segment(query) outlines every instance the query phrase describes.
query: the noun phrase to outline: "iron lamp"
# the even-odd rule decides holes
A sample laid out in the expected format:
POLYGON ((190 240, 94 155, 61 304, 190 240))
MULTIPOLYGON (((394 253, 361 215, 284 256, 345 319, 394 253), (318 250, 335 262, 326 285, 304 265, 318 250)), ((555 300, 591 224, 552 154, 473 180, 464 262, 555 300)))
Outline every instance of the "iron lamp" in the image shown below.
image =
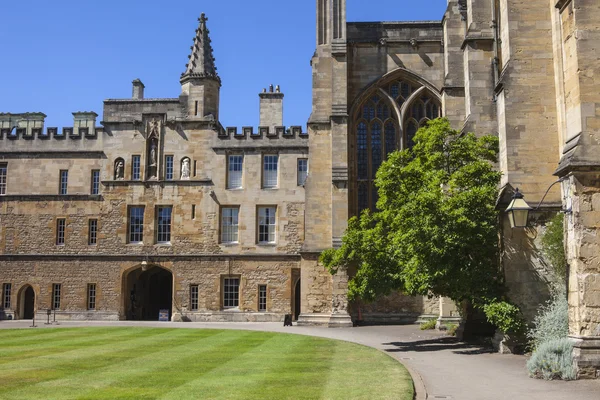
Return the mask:
POLYGON ((511 228, 525 228, 527 224, 529 212, 533 209, 525 202, 523 194, 519 192, 519 189, 517 188, 513 196, 511 202, 506 210, 510 222, 511 228))

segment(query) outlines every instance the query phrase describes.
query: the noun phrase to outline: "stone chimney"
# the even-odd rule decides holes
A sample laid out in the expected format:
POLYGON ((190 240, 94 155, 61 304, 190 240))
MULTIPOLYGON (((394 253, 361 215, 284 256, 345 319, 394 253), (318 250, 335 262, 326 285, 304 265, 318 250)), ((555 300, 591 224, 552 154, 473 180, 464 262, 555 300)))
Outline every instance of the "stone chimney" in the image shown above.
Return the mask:
POLYGON ((132 83, 133 87, 132 94, 132 98, 138 100, 144 99, 144 90, 145 86, 144 85, 140 79, 135 79, 132 83))
POLYGON ((281 91, 279 85, 274 89, 273 85, 270 85, 269 90, 263 89, 263 92, 259 94, 260 100, 260 121, 259 126, 264 127, 269 127, 272 133, 277 126, 283 126, 283 101, 284 95, 281 91))

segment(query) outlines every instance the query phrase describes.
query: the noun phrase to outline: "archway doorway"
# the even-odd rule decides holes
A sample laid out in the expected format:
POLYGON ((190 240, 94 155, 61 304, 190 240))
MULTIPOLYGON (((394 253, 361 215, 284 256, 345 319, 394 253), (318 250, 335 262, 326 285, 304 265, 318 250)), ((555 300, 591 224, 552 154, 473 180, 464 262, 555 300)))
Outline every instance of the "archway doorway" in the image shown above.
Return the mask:
POLYGON ((35 292, 31 285, 27 285, 22 287, 19 293, 18 298, 18 319, 33 319, 35 310, 35 292))
POLYGON ((298 279, 295 286, 294 293, 295 298, 294 303, 294 320, 297 321, 299 316, 301 312, 301 281, 302 280, 298 279))
POLYGON ((126 320, 151 321, 158 321, 160 310, 168 310, 169 314, 169 318, 172 316, 173 276, 171 272, 158 266, 154 266, 146 268, 141 267, 130 272, 127 276, 124 289, 126 320))

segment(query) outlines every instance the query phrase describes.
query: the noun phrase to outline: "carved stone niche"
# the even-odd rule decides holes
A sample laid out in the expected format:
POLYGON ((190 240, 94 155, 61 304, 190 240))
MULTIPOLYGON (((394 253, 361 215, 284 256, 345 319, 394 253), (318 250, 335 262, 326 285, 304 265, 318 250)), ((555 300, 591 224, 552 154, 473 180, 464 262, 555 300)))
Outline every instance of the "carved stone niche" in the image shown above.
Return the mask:
POLYGON ((146 164, 147 168, 146 175, 147 179, 158 179, 159 161, 161 159, 160 150, 160 142, 162 131, 162 120, 158 117, 151 117, 146 124, 146 135, 147 133, 146 148, 147 160, 146 164))
POLYGON ((190 178, 191 165, 191 161, 189 157, 184 157, 181 162, 181 166, 180 171, 181 171, 181 175, 180 179, 183 180, 189 180, 190 178))
POLYGON ((118 158, 115 160, 114 167, 114 172, 113 176, 114 180, 123 180, 124 178, 125 163, 123 158, 118 158))

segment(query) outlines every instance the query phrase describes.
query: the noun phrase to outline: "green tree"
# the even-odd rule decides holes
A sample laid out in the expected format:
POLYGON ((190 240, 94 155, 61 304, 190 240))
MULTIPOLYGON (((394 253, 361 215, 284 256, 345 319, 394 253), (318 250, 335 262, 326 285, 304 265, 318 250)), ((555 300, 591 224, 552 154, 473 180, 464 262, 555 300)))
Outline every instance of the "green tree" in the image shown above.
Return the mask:
POLYGON ((476 137, 473 133, 464 134, 452 129, 447 119, 439 119, 430 122, 415 135, 413 148, 393 153, 378 171, 376 179, 379 195, 376 213, 363 212, 360 217, 351 218, 341 248, 328 250, 322 253, 321 260, 333 274, 341 267, 352 267, 357 270, 349 284, 350 299, 360 298, 368 302, 396 290, 412 295, 435 295, 444 296, 458 302, 469 300, 475 305, 482 306, 502 297, 503 283, 498 254, 498 217, 495 208, 500 176, 493 166, 498 154, 498 138, 491 136, 476 137))

